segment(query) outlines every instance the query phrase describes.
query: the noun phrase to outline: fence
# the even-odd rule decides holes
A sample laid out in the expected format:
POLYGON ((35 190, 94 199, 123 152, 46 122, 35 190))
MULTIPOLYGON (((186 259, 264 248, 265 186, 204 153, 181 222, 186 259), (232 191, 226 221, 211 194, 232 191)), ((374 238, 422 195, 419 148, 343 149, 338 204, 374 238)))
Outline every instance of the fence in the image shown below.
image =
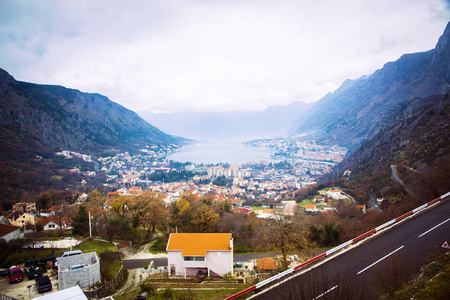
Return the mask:
POLYGON ((235 299, 243 295, 259 289, 268 284, 276 281, 287 275, 291 274, 315 262, 320 260, 349 245, 354 244, 363 239, 408 217, 409 216, 421 211, 438 202, 449 196, 450 196, 450 192, 445 194, 423 205, 416 208, 411 211, 400 216, 384 224, 340 245, 322 254, 310 259, 305 262, 269 278, 226 298, 225 300, 235 299))
POLYGON ((118 273, 113 279, 112 281, 106 283, 102 286, 94 290, 86 291, 84 291, 84 293, 88 298, 93 299, 93 298, 98 299, 110 295, 114 294, 114 293, 124 279, 127 273, 122 264, 122 266, 118 273))
POLYGON ((0 300, 19 300, 13 297, 2 294, 0 294, 0 300))

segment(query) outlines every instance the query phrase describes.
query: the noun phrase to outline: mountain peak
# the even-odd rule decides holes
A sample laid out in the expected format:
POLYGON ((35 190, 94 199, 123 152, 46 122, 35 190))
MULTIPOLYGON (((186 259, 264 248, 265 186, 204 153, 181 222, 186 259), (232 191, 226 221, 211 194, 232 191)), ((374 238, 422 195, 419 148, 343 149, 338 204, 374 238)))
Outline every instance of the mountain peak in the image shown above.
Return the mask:
POLYGON ((372 75, 362 80, 344 82, 332 95, 328 95, 317 102, 300 121, 297 133, 307 133, 319 140, 335 143, 352 148, 378 133, 383 127, 376 124, 407 100, 416 97, 425 97, 445 94, 450 88, 450 21, 434 49, 424 52, 408 54, 404 55, 396 61, 387 63, 383 68, 378 70, 372 75), (322 118, 325 113, 329 118, 322 118))
POLYGON ((449 21, 442 35, 439 39, 435 49, 436 51, 436 55, 448 54, 449 53, 449 49, 450 33, 450 23, 449 21))
POLYGON ((15 81, 14 77, 9 74, 9 73, 4 70, 0 68, 0 84, 9 84, 15 81))

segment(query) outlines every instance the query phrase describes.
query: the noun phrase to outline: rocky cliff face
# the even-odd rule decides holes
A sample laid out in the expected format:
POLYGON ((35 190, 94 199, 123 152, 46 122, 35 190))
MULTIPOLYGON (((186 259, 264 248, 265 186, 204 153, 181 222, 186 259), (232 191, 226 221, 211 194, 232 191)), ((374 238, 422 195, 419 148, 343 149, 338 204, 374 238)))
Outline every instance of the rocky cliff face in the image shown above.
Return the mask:
POLYGON ((97 94, 90 94, 58 86, 39 85, 15 81, 6 71, 0 69, 0 126, 3 136, 8 136, 25 145, 30 149, 37 148, 59 151, 65 149, 93 154, 100 151, 114 147, 122 150, 133 151, 146 145, 154 145, 163 146, 171 143, 176 144, 180 143, 180 139, 162 132, 142 119, 135 113, 111 101, 107 97, 97 94))
POLYGON ((383 130, 382 122, 387 120, 383 118, 388 115, 409 99, 416 97, 424 97, 446 93, 450 88, 450 24, 449 22, 435 49, 422 53, 406 54, 396 61, 388 63, 382 68, 370 76, 366 76, 356 80, 349 80, 333 93, 327 95, 319 101, 304 116, 299 122, 296 133, 307 133, 311 136, 325 142, 334 143, 353 148, 383 130))

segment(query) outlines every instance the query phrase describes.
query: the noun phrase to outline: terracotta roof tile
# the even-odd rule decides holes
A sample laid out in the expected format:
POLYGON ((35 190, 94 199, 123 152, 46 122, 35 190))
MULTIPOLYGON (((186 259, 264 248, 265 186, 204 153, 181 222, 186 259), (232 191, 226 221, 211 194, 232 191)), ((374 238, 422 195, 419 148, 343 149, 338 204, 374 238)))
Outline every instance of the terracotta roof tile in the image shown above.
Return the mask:
POLYGON ((276 260, 269 258, 265 257, 267 258, 256 259, 257 267, 260 270, 277 270, 278 268, 276 260))
POLYGON ((20 229, 20 227, 16 226, 9 225, 0 223, 0 237, 4 236, 5 235, 18 229, 20 229))

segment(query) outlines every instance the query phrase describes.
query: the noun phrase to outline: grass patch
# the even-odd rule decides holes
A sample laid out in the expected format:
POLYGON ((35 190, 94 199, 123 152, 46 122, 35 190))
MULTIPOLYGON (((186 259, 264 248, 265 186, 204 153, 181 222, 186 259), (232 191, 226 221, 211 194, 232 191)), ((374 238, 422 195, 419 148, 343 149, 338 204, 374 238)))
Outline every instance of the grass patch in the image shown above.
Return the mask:
MULTIPOLYGON (((202 288, 201 285, 192 284, 188 284, 185 286, 186 290, 177 290, 168 283, 164 288, 160 288, 156 295, 152 295, 152 293, 149 293, 149 297, 146 299, 152 299, 156 300, 163 299, 178 299, 189 300, 193 299, 208 300, 219 300, 223 299, 240 291, 250 286, 249 285, 241 284, 234 284, 232 287, 218 288, 214 290, 199 290, 195 288, 202 288)), ((135 291, 122 295, 115 297, 116 300, 129 300, 134 299, 140 292, 141 288, 135 291)), ((155 290, 156 286, 151 289, 155 290)))
POLYGON ((447 299, 450 294, 450 253, 446 253, 437 257, 429 264, 423 267, 420 276, 396 292, 392 299, 396 300, 423 299, 447 299))
POLYGON ((262 210, 264 209, 260 206, 253 206, 252 209, 252 211, 257 211, 262 210))
POLYGON ((55 181, 61 181, 63 178, 63 176, 57 175, 52 175, 50 179, 50 180, 55 181))
POLYGON ((81 250, 84 253, 95 252, 99 253, 108 252, 116 252, 118 251, 117 247, 113 244, 108 242, 102 241, 92 240, 94 241, 87 241, 77 246, 75 249, 81 250))
POLYGON ((300 206, 298 207, 305 208, 306 205, 311 204, 316 204, 314 201, 310 200, 305 200, 301 201, 298 205, 300 206))

